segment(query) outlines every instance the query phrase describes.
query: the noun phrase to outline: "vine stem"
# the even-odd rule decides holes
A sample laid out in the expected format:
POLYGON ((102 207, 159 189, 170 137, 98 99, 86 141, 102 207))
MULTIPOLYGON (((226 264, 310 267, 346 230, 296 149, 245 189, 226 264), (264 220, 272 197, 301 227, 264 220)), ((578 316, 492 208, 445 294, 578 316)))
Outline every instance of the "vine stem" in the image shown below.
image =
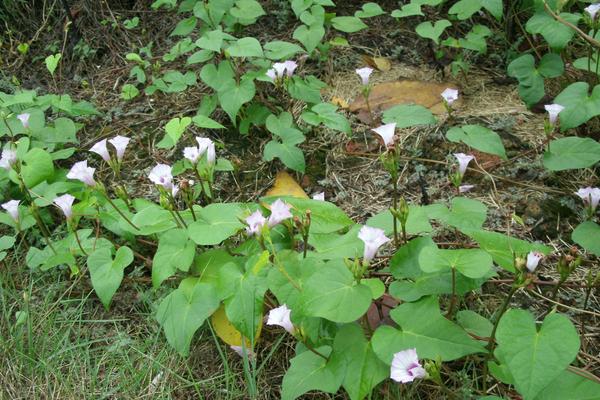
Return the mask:
POLYGON ((519 287, 513 284, 509 293, 505 299, 495 320, 492 331, 490 335, 488 346, 488 352, 486 356, 484 361, 483 376, 483 391, 485 392, 487 389, 488 361, 493 357, 493 353, 495 346, 495 337, 498 325, 501 318, 506 311, 510 302, 510 301, 518 289, 519 287))
POLYGON ((107 193, 105 193, 103 189, 99 191, 101 192, 108 202, 123 219, 131 226, 135 229, 139 231, 140 229, 122 212, 114 203, 110 198, 107 193))
POLYGON ((80 240, 76 227, 74 227, 73 230, 74 235, 76 239, 77 244, 81 251, 82 251, 83 255, 88 256, 87 252, 84 249, 80 240))

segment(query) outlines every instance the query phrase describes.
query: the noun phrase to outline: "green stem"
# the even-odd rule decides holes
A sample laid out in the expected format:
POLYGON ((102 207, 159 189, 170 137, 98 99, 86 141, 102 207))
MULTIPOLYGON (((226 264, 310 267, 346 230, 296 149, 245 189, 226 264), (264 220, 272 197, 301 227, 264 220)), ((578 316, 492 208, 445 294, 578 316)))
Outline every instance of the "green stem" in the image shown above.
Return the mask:
POLYGON ((487 365, 489 360, 493 357, 493 353, 495 346, 495 337, 498 325, 501 318, 506 311, 510 302, 510 301, 520 286, 513 284, 509 293, 505 299, 495 319, 492 331, 490 335, 488 347, 488 352, 486 356, 484 361, 483 380, 483 387, 484 393, 487 389, 487 381, 488 369, 487 365))
POLYGON ((88 256, 87 252, 84 249, 82 245, 77 231, 77 227, 74 227, 73 230, 74 235, 76 239, 77 244, 81 251, 82 251, 83 255, 88 256))
POLYGON ((131 226, 135 229, 139 231, 140 229, 122 212, 114 203, 110 198, 107 193, 105 193, 103 189, 99 191, 101 192, 108 202, 123 219, 131 226))
POLYGON ((397 212, 398 204, 398 197, 397 192, 398 188, 397 181, 397 177, 392 174, 393 184, 393 191, 392 195, 393 199, 393 205, 394 213, 392 213, 393 222, 394 244, 396 248, 396 250, 399 246, 399 241, 398 230, 397 221, 398 223, 395 213, 397 212))

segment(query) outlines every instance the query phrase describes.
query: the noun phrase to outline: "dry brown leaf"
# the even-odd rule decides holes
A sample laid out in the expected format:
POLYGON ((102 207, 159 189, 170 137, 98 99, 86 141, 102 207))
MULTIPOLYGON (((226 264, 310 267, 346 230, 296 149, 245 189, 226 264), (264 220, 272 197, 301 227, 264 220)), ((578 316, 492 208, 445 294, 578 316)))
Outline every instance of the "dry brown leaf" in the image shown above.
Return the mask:
POLYGON ((265 194, 268 196, 289 196, 301 198, 308 198, 308 195, 304 191, 301 186, 297 183, 293 177, 285 171, 281 171, 277 173, 273 187, 265 194))
POLYGON ((347 109, 350 107, 349 106, 348 102, 344 99, 340 97, 336 96, 333 96, 329 102, 341 108, 342 109, 347 109))
POLYGON ((371 57, 363 54, 362 58, 365 63, 371 67, 376 69, 382 72, 386 72, 390 70, 391 68, 391 63, 387 58, 383 57, 371 57))
MULTIPOLYGON (((369 96, 369 101, 371 108, 374 113, 380 113, 394 106, 402 104, 418 104, 430 109, 435 114, 442 114, 446 112, 445 108, 442 101, 441 94, 446 88, 451 87, 455 88, 457 85, 450 83, 441 83, 410 80, 401 80, 374 85, 369 96)), ((363 120, 362 116, 368 117, 368 111, 364 97, 360 94, 349 107, 350 112, 357 112, 360 119, 363 120)), ((453 108, 460 107, 462 101, 460 97, 453 105, 453 108)))

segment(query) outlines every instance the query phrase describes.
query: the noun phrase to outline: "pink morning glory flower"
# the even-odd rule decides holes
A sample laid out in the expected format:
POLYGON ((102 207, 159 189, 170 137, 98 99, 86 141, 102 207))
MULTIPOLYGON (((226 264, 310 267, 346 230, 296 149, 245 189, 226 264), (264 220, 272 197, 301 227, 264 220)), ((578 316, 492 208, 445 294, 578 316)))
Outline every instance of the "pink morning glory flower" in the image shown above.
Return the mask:
POLYGON ((383 140, 386 147, 392 146, 394 143, 394 138, 396 123, 388 123, 372 130, 380 136, 383 140))
POLYGON ((0 160, 0 168, 3 168, 7 170, 10 170, 12 166, 16 163, 17 159, 17 155, 16 151, 10 149, 6 149, 2 151, 2 154, 0 160))
POLYGON ((23 113, 16 116, 16 118, 20 120, 22 124, 23 127, 27 129, 30 125, 29 124, 30 114, 28 113, 23 113))
POLYGON ((450 106, 457 100, 459 96, 458 91, 457 89, 447 88, 441 94, 442 97, 448 106, 450 106))
POLYGON ((410 349, 404 350, 394 354, 391 366, 390 378, 397 382, 404 383, 408 383, 420 378, 424 378, 427 374, 425 370, 419 362, 416 349, 410 349))
POLYGON ((14 221, 18 223, 19 221, 19 212, 18 207, 20 203, 20 201, 16 200, 11 200, 7 202, 6 202, 1 205, 2 208, 7 211, 7 212, 14 221))
POLYGON ((75 199, 75 197, 69 194, 64 194, 54 199, 53 203, 60 208, 64 215, 68 220, 71 219, 72 215, 72 205, 75 199))
POLYGON ((325 194, 324 192, 320 192, 313 195, 312 198, 314 200, 321 201, 325 201, 325 194))
POLYGON ((246 356, 250 359, 256 358, 256 354, 251 350, 247 347, 245 347, 232 345, 229 347, 241 357, 244 358, 244 352, 246 356))
POLYGON ((375 256, 379 248, 390 240, 385 234, 384 230, 377 228, 370 227, 365 225, 360 230, 358 234, 358 238, 364 242, 364 252, 363 257, 364 261, 371 261, 375 256))
POLYGON ((66 176, 69 180, 70 179, 78 180, 82 182, 86 185, 91 187, 96 185, 96 183, 93 176, 95 171, 95 168, 88 167, 87 160, 86 160, 75 163, 66 176))
POLYGON ((201 156, 200 152, 198 148, 198 147, 193 146, 195 147, 185 147, 183 151, 184 158, 185 158, 195 165, 197 163, 201 156))
POLYGON ((595 3, 597 4, 592 4, 585 8, 584 9, 585 12, 589 15, 592 20, 595 20, 595 17, 598 12, 599 10, 600 12, 600 3, 595 3))
POLYGON ((530 252, 529 252, 527 256, 526 267, 532 274, 538 266, 539 262, 543 257, 543 254, 539 252, 532 251, 530 252))
POLYGON ((586 188, 582 188, 578 190, 575 194, 581 198, 584 203, 591 209, 592 213, 596 210, 600 202, 600 188, 596 187, 597 188, 587 187, 586 188))
POLYGON ((456 158, 459 164, 458 170, 460 175, 463 176, 465 173, 470 162, 475 158, 474 156, 462 153, 455 153, 454 155, 456 158))
POLYGON ((273 309, 269 312, 268 316, 267 325, 275 325, 283 327, 288 333, 293 334, 295 329, 290 318, 291 310, 284 304, 279 307, 273 309))
POLYGON ((246 230, 247 234, 251 236, 259 234, 262 228, 265 224, 267 220, 262 214, 261 211, 257 210, 246 218, 245 221, 247 225, 246 230))
POLYGON ((125 152, 129 142, 130 142, 130 138, 118 135, 107 141, 113 145, 116 151, 117 159, 120 163, 122 161, 125 152))
POLYGON ((556 122, 558 118, 559 114, 565 107, 559 104, 551 104, 543 106, 548 113, 550 124, 554 125, 556 122))
POLYGON ((356 69, 355 71, 359 76, 361 80, 363 85, 365 86, 369 84, 369 80, 370 76, 374 70, 372 68, 368 67, 362 67, 364 68, 356 69))
POLYGON ((103 139, 92 146, 88 151, 93 152, 101 156, 101 157, 104 161, 109 162, 110 160, 110 155, 108 151, 107 144, 107 139, 103 139))
POLYGON ((173 184, 172 167, 168 165, 164 164, 158 164, 149 172, 148 178, 155 184, 162 187, 166 190, 172 190, 173 184))
POLYGON ((273 227, 283 221, 292 217, 290 210, 291 209, 291 205, 284 203, 281 199, 277 199, 276 201, 272 203, 270 209, 272 214, 269 216, 268 223, 269 227, 273 227))

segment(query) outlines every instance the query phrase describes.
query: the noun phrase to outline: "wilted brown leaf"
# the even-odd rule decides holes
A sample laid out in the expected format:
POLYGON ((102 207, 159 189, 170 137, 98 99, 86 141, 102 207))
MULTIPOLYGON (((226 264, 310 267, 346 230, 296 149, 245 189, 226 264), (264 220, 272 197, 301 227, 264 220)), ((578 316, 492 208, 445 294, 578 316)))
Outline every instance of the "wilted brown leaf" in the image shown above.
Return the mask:
MULTIPOLYGON (((441 83, 410 80, 402 80, 400 81, 388 82, 374 85, 369 96, 369 101, 371 108, 374 113, 382 112, 394 106, 402 104, 417 104, 428 108, 435 114, 442 114, 446 112, 442 101, 441 94, 448 87, 456 87, 456 85, 451 83, 441 83)), ((370 121, 366 103, 364 97, 360 94, 350 106, 349 111, 358 113, 358 117, 364 121, 370 121)), ((453 107, 460 107, 461 99, 459 98, 453 105, 453 107)))

